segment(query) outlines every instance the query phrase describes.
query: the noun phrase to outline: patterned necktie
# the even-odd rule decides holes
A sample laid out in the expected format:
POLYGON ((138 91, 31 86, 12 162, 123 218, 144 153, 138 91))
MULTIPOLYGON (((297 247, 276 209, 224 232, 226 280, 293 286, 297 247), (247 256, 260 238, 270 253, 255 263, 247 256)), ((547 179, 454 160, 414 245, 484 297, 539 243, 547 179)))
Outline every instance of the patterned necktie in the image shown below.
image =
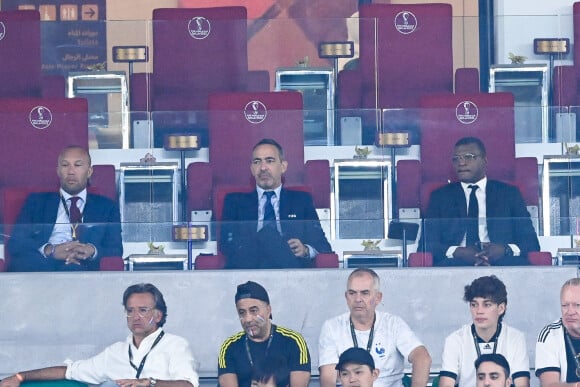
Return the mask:
POLYGON ((467 215, 468 217, 467 223, 466 240, 466 246, 472 246, 476 245, 479 241, 478 228, 478 224, 479 210, 478 201, 476 196, 476 192, 479 187, 476 185, 470 185, 467 187, 471 189, 469 200, 468 211, 467 215))
POLYGON ((82 215, 79 208, 77 204, 80 198, 81 197, 74 196, 70 198, 70 199, 69 220, 71 228, 71 234, 72 240, 79 240, 79 224, 82 223, 82 215))
POLYGON ((271 200, 275 193, 274 191, 267 191, 263 193, 266 197, 266 202, 264 208, 264 212, 263 227, 270 227, 277 230, 276 223, 276 217, 274 209, 271 200))
POLYGON ((80 199, 80 197, 76 196, 74 196, 70 198, 71 205, 70 203, 70 213, 69 220, 71 224, 77 224, 82 222, 82 216, 77 204, 80 199))

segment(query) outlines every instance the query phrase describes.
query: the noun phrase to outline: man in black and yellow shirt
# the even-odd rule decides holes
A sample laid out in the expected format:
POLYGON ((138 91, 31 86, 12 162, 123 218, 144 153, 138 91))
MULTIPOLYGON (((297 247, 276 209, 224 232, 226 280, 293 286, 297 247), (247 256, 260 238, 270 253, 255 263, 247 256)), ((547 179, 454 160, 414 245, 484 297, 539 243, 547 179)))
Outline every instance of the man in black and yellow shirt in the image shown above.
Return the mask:
POLYGON ((235 299, 237 312, 242 326, 244 330, 226 339, 220 348, 218 360, 218 367, 219 383, 221 387, 250 387, 253 367, 269 357, 286 358, 290 372, 290 387, 307 387, 310 379, 311 361, 308 347, 302 335, 290 329, 274 325, 271 321, 271 308, 268 294, 262 286, 251 281, 238 285, 235 299))

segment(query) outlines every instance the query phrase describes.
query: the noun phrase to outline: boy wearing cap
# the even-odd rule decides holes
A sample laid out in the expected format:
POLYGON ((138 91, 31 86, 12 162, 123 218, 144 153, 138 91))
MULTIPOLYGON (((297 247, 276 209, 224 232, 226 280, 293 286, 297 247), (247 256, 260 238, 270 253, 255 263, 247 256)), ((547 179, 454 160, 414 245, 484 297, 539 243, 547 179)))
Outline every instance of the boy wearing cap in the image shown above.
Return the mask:
POLYGON ((339 361, 335 367, 338 372, 338 376, 343 387, 372 387, 374 382, 379 376, 379 370, 375 368, 375 364, 371 355, 365 350, 361 348, 353 347, 343 352, 339 357, 339 361))
POLYGON ((512 385, 512 381, 510 377, 510 370, 509 363, 503 355, 495 353, 497 354, 485 354, 480 356, 475 362, 475 366, 477 377, 476 387, 509 387, 512 385))
POLYGON ((250 387, 254 367, 268 357, 283 357, 287 362, 290 373, 290 387, 307 387, 310 379, 311 362, 308 347, 302 335, 292 330, 275 325, 271 321, 272 316, 270 302, 268 294, 262 286, 255 282, 249 281, 238 286, 235 298, 237 312, 243 331, 231 336, 223 342, 218 355, 218 373, 220 387, 250 387))
POLYGON ((476 376, 473 362, 480 356, 484 354, 502 354, 511 364, 513 382, 516 387, 529 387, 530 383, 529 361, 527 348, 524 334, 520 331, 507 325, 502 322, 507 306, 507 293, 504 283, 495 276, 491 275, 478 278, 464 288, 464 301, 468 301, 473 323, 465 325, 448 336, 445 341, 442 357, 439 386, 444 387, 470 387, 476 384, 476 376))

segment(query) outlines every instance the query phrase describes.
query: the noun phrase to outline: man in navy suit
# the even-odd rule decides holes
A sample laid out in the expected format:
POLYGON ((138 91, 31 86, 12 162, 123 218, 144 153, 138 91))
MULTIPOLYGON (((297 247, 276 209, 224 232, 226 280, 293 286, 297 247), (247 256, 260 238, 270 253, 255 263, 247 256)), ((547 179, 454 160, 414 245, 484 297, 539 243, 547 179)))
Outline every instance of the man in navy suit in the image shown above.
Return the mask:
POLYGON ((87 150, 78 146, 68 146, 58 156, 57 174, 60 180, 60 192, 33 193, 28 197, 18 218, 8 244, 9 252, 12 258, 9 271, 57 271, 98 270, 100 258, 104 256, 121 256, 123 251, 121 238, 120 215, 118 205, 111 200, 102 196, 87 193, 87 183, 92 173, 91 159, 87 150))
POLYGON ((539 243, 523 198, 517 187, 486 178, 487 159, 485 147, 480 139, 473 137, 465 137, 456 142, 452 159, 459 182, 448 184, 434 191, 431 195, 423 229, 420 246, 424 246, 425 250, 433 253, 434 264, 438 266, 528 265, 527 253, 540 250, 539 243), (475 194, 475 222, 470 222, 469 216, 471 199, 475 194), (469 224, 474 224, 470 237, 469 224))
POLYGON ((282 188, 282 176, 288 166, 281 145, 271 139, 263 139, 254 146, 250 168, 256 182, 256 190, 246 193, 238 192, 229 194, 225 197, 219 245, 221 251, 227 258, 226 268, 297 268, 310 266, 311 261, 318 253, 331 252, 331 248, 322 229, 310 193, 282 188))

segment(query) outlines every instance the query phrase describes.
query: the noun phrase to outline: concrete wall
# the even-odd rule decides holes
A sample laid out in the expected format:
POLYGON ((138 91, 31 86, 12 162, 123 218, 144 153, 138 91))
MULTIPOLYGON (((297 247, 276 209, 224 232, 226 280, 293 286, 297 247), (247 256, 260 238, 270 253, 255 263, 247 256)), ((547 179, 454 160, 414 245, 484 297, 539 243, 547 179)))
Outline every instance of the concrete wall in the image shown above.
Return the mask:
MULTIPOLYGON (((128 285, 140 282, 152 282, 164 293, 168 307, 167 331, 184 336, 188 339, 199 362, 202 376, 216 376, 217 350, 224 339, 240 329, 233 301, 236 285, 251 279, 263 284, 270 294, 275 323, 295 329, 305 335, 313 360, 313 370, 317 374, 317 341, 320 327, 326 318, 348 311, 343 297, 349 270, 314 270, 288 271, 266 270, 268 271, 79 273, 20 274, 4 273, 0 275, 0 377, 21 370, 60 364, 67 358, 78 359, 91 356, 113 342, 124 339, 128 333, 121 303, 122 293, 128 285)), ((578 274, 575 267, 527 267, 501 269, 377 269, 382 280, 383 304, 380 308, 402 316, 426 344, 433 357, 433 370, 439 369, 444 336, 470 320, 468 306, 462 301, 463 287, 477 277, 494 273, 505 282, 508 289, 507 323, 525 331, 532 360, 536 335, 545 324, 559 317, 559 289, 565 280, 578 274)))

